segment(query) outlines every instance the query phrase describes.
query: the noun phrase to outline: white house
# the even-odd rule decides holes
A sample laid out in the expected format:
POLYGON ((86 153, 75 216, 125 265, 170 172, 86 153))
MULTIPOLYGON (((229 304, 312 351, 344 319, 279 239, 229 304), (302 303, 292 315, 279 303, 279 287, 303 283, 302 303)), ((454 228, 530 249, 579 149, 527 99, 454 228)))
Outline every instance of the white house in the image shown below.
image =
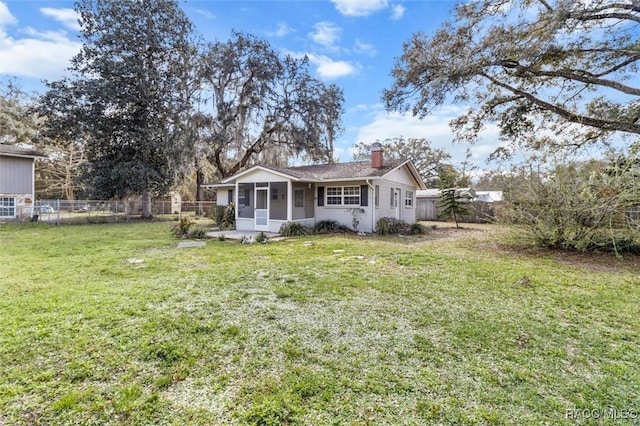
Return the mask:
POLYGON ((289 222, 299 222, 310 227, 323 220, 333 220, 358 231, 373 232, 377 221, 383 217, 391 217, 411 223, 416 222, 415 205, 416 191, 427 188, 411 160, 384 161, 382 145, 374 142, 370 161, 339 163, 282 168, 256 165, 220 181, 202 185, 217 191, 217 205, 226 205, 233 201, 236 206, 236 229, 240 231, 259 231, 278 232, 282 224, 289 222))
POLYGON ((23 219, 32 215, 35 204, 35 159, 40 158, 45 156, 36 151, 4 144, 0 144, 0 220, 6 220, 23 219))

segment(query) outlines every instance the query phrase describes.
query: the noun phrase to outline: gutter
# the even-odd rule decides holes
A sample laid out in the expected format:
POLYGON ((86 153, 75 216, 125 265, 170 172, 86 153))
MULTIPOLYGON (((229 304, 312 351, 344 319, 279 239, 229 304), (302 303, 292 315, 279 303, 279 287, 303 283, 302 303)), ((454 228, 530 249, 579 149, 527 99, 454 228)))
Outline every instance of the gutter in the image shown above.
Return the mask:
POLYGON ((365 179, 365 181, 368 186, 368 187, 372 189, 374 194, 372 201, 372 228, 372 232, 375 232, 375 186, 371 183, 369 179, 365 179))

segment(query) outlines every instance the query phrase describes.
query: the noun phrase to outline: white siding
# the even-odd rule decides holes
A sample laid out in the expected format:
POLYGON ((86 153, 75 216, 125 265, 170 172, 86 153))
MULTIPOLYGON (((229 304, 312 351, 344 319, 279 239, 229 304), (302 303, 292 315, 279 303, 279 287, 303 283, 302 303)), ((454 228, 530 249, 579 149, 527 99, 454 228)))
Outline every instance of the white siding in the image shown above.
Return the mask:
POLYGON ((270 172, 263 170, 258 169, 244 175, 237 179, 237 182, 243 183, 264 182, 281 182, 289 180, 282 175, 270 172))
POLYGON ((0 193, 27 194, 32 194, 33 188, 33 164, 34 160, 30 158, 0 156, 0 193))
POLYGON ((408 171, 406 166, 404 166, 384 176, 385 180, 401 184, 408 187, 411 186, 411 187, 415 186, 415 181, 411 175, 408 171))
POLYGON ((373 214, 374 194, 373 189, 367 186, 368 196, 368 206, 326 206, 326 188, 338 186, 359 186, 366 185, 365 181, 349 181, 345 182, 334 182, 317 185, 325 187, 325 195, 324 206, 318 206, 317 193, 314 201, 316 206, 316 211, 315 215, 316 223, 325 220, 333 220, 353 230, 353 219, 355 215, 359 222, 357 230, 365 232, 373 232, 373 214))

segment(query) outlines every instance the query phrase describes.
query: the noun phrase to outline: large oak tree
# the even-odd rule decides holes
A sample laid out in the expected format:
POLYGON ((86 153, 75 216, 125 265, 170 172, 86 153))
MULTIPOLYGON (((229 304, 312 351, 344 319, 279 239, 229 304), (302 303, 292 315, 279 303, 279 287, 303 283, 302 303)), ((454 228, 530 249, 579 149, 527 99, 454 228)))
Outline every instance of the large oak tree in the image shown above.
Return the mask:
POLYGON ((640 19, 640 2, 636 0, 479 0, 464 2, 456 7, 454 18, 432 34, 417 33, 407 42, 392 72, 395 84, 383 94, 386 107, 392 110, 409 111, 418 116, 424 116, 445 103, 452 102, 476 106, 451 123, 459 139, 473 141, 485 123, 494 121, 499 124, 502 138, 513 143, 506 150, 573 147, 604 143, 612 135, 631 135, 634 139, 640 132, 640 83, 636 75, 640 58, 640 43, 637 30, 640 19))
POLYGON ((235 33, 231 39, 210 44, 205 51, 203 75, 204 83, 203 100, 209 102, 204 111, 210 111, 206 137, 208 148, 208 157, 215 167, 220 178, 227 177, 256 162, 283 165, 293 156, 303 156, 312 161, 332 161, 334 141, 341 131, 341 118, 344 100, 342 90, 334 85, 328 85, 310 76, 307 58, 296 58, 278 53, 266 41, 247 34, 235 33))

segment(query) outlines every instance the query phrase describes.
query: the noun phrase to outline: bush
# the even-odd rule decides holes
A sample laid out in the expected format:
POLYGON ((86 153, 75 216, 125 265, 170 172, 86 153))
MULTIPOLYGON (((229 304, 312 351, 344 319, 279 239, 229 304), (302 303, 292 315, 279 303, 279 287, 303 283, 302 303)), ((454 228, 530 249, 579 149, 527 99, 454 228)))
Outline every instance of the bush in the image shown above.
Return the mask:
POLYGON ((216 205, 209 208, 208 215, 220 229, 231 229, 235 227, 235 207, 232 203, 227 206, 216 205))
POLYGON ((300 223, 292 222, 287 222, 282 225, 279 231, 279 234, 286 237, 298 236, 302 236, 310 234, 312 232, 310 228, 300 223))
POLYGON ((189 238, 200 239, 202 239, 206 237, 207 228, 203 226, 199 225, 193 225, 189 228, 186 236, 189 238))
POLYGON ((344 232, 350 232, 350 229, 334 220, 325 220, 319 222, 314 226, 313 231, 315 233, 322 234, 344 232))
POLYGON ((183 217, 179 219, 179 223, 175 225, 171 228, 172 233, 177 237, 181 238, 187 236, 189 232, 190 227, 196 223, 187 217, 183 217))
POLYGON ((415 222, 417 223, 412 224, 410 228, 410 233, 413 235, 423 235, 427 233, 427 228, 423 225, 419 223, 415 222))
POLYGON ((389 217, 383 217, 377 221, 376 226, 376 232, 381 235, 388 235, 407 234, 411 233, 411 227, 404 221, 389 217))
POLYGON ((268 242, 269 238, 265 232, 261 232, 256 236, 255 240, 257 243, 261 243, 265 244, 268 242))

